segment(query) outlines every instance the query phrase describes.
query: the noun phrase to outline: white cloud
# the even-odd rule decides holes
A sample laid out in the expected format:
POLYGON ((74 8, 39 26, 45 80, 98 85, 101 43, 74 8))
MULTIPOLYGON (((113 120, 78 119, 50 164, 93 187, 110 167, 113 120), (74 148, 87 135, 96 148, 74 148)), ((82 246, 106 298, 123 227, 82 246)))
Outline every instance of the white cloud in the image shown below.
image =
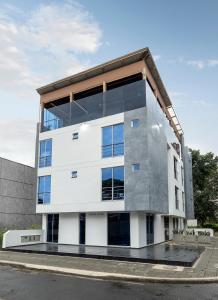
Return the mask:
POLYGON ((218 60, 216 59, 207 59, 205 60, 191 60, 187 61, 187 65, 191 65, 196 67, 201 70, 205 68, 206 67, 213 67, 218 66, 218 60))
POLYGON ((23 162, 29 165, 34 166, 34 152, 36 133, 36 122, 29 120, 16 120, 12 121, 0 121, 0 149, 1 157, 8 158, 15 161, 19 162, 23 162))
POLYGON ((160 60, 161 56, 159 55, 153 55, 153 58, 155 62, 159 60, 160 60))
POLYGON ((20 90, 21 85, 23 89, 31 89, 31 91, 40 85, 46 83, 64 75, 69 74, 69 71, 75 73, 87 67, 87 62, 77 58, 77 55, 81 53, 94 53, 101 44, 100 40, 102 34, 99 26, 88 11, 74 2, 65 2, 59 5, 55 4, 45 5, 40 6, 37 10, 30 12, 29 16, 24 19, 22 23, 14 20, 10 15, 12 9, 7 6, 4 9, 4 13, 0 18, 0 88, 6 88, 14 86, 20 90))
MULTIPOLYGON (((22 11, 19 7, 1 3, 0 8, 0 86, 1 92, 9 96, 12 108, 15 100, 10 96, 14 93, 20 102, 20 112, 17 111, 18 119, 22 112, 22 106, 31 104, 37 97, 35 89, 42 85, 71 74, 76 73, 91 65, 81 54, 92 54, 96 52, 101 45, 101 39, 102 33, 98 24, 90 13, 82 6, 75 2, 67 1, 61 1, 59 4, 55 3, 40 5, 37 9, 27 12, 22 11), (23 100, 29 100, 24 104, 23 100)), ((35 137, 31 130, 29 132, 28 125, 31 129, 35 121, 25 121, 24 118, 29 116, 23 116, 22 119, 13 122, 9 121, 4 123, 0 122, 0 155, 12 159, 26 163, 33 162, 34 144, 35 137)), ((1 110, 0 114, 7 120, 7 111, 1 110)), ((38 111, 33 114, 37 117, 38 111)))
POLYGON ((203 69, 205 66, 205 62, 202 60, 189 60, 191 61, 187 61, 187 65, 191 65, 197 67, 199 69, 203 69))

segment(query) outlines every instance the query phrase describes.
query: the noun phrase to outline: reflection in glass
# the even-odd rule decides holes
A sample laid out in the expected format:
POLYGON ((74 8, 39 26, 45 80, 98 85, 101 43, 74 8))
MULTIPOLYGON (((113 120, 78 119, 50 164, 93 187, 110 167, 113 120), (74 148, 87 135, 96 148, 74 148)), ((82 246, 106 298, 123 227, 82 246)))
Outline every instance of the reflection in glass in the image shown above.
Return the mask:
POLYGON ((52 150, 52 140, 50 139, 46 139, 48 140, 44 140, 40 141, 40 150, 39 165, 40 169, 42 167, 46 167, 51 166, 52 150))
POLYGON ((51 184, 51 177, 50 175, 48 176, 42 176, 38 178, 38 204, 49 204, 50 202, 51 184))

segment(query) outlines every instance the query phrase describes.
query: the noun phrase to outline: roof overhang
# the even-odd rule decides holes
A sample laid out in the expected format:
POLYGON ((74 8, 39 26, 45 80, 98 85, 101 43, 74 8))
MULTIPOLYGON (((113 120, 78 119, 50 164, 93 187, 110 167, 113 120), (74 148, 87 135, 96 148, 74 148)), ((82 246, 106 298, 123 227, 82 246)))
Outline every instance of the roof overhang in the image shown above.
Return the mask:
POLYGON ((90 79, 97 76, 129 65, 137 62, 144 61, 150 72, 157 85, 159 91, 161 95, 169 115, 169 117, 174 124, 174 130, 178 133, 179 137, 183 132, 176 115, 173 109, 172 104, 164 85, 160 76, 153 58, 149 49, 147 47, 128 54, 94 67, 76 74, 54 82, 47 85, 41 87, 36 90, 41 95, 46 94, 79 82, 90 79))
POLYGON ((161 79, 151 54, 149 48, 144 48, 137 51, 130 53, 126 55, 107 62, 76 74, 54 82, 50 84, 41 87, 36 90, 41 95, 60 89, 79 82, 92 78, 110 71, 144 60, 148 67, 152 75, 165 102, 166 107, 167 107, 172 105, 163 83, 161 79))

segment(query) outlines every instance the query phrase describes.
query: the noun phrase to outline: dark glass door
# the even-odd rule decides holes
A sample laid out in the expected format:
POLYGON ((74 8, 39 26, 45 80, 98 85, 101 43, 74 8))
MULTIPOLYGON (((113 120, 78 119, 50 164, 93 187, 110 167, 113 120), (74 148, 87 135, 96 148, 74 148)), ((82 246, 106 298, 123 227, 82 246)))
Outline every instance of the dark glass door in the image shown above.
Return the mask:
POLYGON ((59 223, 59 214, 48 214, 47 217, 47 242, 58 243, 58 239, 59 223))
POLYGON ((80 244, 85 244, 85 235, 86 221, 86 217, 85 213, 80 213, 80 244))
POLYGON ((155 243, 154 242, 154 216, 152 215, 147 215, 146 218, 147 239, 147 245, 155 243))
POLYGON ((130 220, 129 213, 110 213, 112 214, 108 214, 108 245, 131 246, 130 245, 130 220))
POLYGON ((169 217, 168 216, 164 216, 164 225, 165 239, 166 241, 169 240, 169 217))

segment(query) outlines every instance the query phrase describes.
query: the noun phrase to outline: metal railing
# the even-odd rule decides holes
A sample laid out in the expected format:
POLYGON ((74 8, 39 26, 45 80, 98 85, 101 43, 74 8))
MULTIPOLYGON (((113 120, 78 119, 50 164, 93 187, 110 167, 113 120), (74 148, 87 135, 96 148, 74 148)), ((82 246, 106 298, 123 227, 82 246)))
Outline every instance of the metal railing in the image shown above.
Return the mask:
POLYGON ((124 144, 123 142, 121 143, 107 145, 103 145, 102 148, 102 157, 104 158, 108 157, 124 155, 124 144))
POLYGON ((52 193, 48 192, 44 192, 42 193, 38 193, 38 204, 49 204, 50 202, 50 194, 52 193))
POLYGON ((47 156, 41 157, 39 159, 39 168, 51 166, 51 155, 47 156))
POLYGON ((41 131, 46 131, 56 129, 67 126, 84 122, 127 111, 135 109, 146 106, 145 87, 145 80, 141 80, 136 82, 101 93, 64 104, 46 109, 44 109, 44 113, 42 116, 42 126, 41 131))
POLYGON ((120 200, 124 199, 124 186, 115 186, 113 187, 106 187, 102 188, 102 200, 120 200))

